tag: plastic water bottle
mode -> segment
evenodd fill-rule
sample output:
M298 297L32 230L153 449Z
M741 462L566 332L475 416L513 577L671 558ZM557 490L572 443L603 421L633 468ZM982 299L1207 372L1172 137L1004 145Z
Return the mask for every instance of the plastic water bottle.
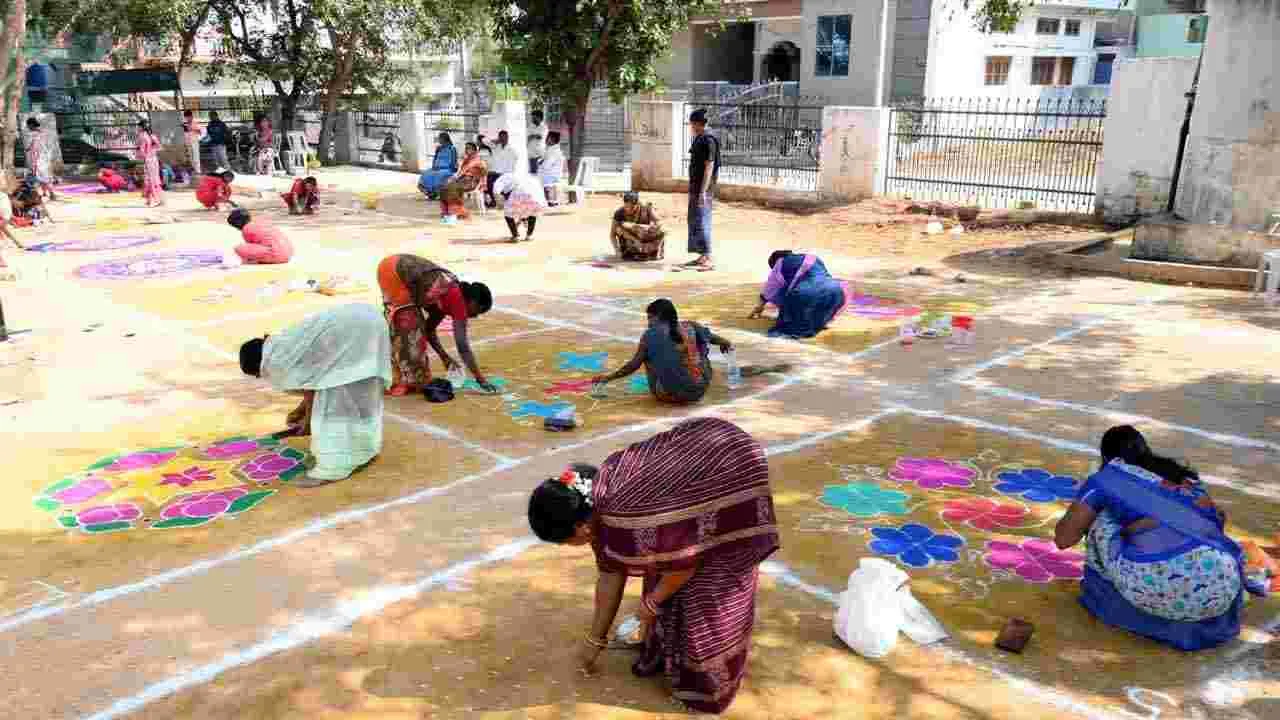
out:
M742 374L736 358L736 350L730 350L726 356L728 365L727 376L727 384L730 389L736 389L742 386Z

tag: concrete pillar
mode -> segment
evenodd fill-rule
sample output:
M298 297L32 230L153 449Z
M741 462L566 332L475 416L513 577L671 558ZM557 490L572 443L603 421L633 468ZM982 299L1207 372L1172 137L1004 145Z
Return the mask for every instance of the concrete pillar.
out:
M682 102L631 102L629 108L629 118L632 138L631 143L632 190L672 191L677 189L686 173L683 167L684 147L684 131L686 104Z
M494 103L491 118L494 140L499 131L507 130L509 146L516 152L518 157L516 166L517 174L527 174L528 170L527 132L528 123L526 102L522 101L505 101Z
M399 136L401 143L401 154L402 168L407 171L415 173L420 173L431 167L434 146L430 139L426 137L425 126L425 119L426 113L422 111L409 111L400 113L399 118Z
M823 109L821 150L819 167L818 190L822 197L856 200L884 191L887 163L887 138L890 110L885 107L851 107L829 106Z
M335 160L341 164L356 164L359 160L359 151L356 121L356 115L353 111L338 112L334 127L334 135L333 139Z

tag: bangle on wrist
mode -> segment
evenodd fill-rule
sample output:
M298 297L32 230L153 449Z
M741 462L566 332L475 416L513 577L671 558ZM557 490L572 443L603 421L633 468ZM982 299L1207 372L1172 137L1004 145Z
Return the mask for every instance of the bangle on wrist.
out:
M607 641L603 639L594 637L588 632L584 637L584 641L589 645L597 649L602 650L607 649Z
M656 617L661 613L657 603L649 595L641 598L641 605L652 615Z

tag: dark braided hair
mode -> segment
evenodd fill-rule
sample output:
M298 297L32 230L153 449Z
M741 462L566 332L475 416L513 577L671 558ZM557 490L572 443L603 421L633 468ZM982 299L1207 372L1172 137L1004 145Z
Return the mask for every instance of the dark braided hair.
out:
M677 311L673 303L669 299L663 298L651 302L645 310L648 316L668 323L670 335L673 342L677 344L682 344L684 340L678 326L679 319Z
M532 493L528 510L528 516L531 529L538 538L546 542L563 543L574 536L578 523L586 522L591 516L592 509L589 499L572 487L555 478L550 478L541 483ZM596 478L598 468L585 464L574 464L569 468L585 478Z
M1114 459L1119 459L1128 464L1140 467L1159 476L1169 482L1180 485L1198 481L1199 476L1197 471L1176 460L1152 452L1143 435L1135 428L1129 425L1111 427L1102 437L1100 451L1104 465Z

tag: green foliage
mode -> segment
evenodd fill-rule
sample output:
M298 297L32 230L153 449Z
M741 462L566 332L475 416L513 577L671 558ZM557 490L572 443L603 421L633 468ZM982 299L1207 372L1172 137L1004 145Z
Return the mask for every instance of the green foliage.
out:
M978 30L985 33L1005 33L1012 32L1016 26L1024 10L1034 4L1034 0L981 0L976 2L976 9L974 15L974 23ZM969 9L976 0L964 0L964 8Z
M650 90L660 84L655 63L669 51L672 35L687 28L690 16L718 11L720 0L579 0L573 3L550 0L490 0L490 13L495 19L495 37L504 45L503 58L510 71L512 81L527 86L536 96L561 98L568 107L584 108L595 82L606 81L615 100L621 100L623 96Z

